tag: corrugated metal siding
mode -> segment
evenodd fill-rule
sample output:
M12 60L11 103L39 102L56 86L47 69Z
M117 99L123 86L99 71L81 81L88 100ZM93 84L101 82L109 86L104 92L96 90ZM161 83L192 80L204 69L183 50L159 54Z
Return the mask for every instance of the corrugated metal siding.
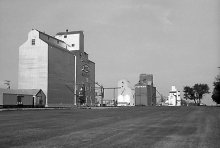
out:
M136 87L135 90L135 105L143 105L147 106L148 105L147 94L147 87Z
M17 105L17 95L15 94L3 94L3 105Z
M147 106L152 106L152 86L151 85L147 85Z
M24 95L25 96L21 98L21 102L22 100L23 105L33 105L34 104L33 100L34 102L33 97L34 96L30 96Z
M92 88L87 92L89 92L88 95L88 102L86 103L90 104L94 104L95 102L95 82L94 84L95 80L95 63L91 62L89 62L90 70L89 75L90 73L89 80L90 78L89 82L89 86Z
M156 87L153 87L153 94L152 98L153 106L156 106Z
M135 105L141 105L140 91L141 90L136 87L135 90Z
M17 94L3 94L3 105L17 105L17 100L18 102L17 98ZM33 105L33 96L31 95L23 95L23 97L21 97L21 101L23 105Z
M74 80L74 69L75 63L74 65L75 58L74 60L74 55L71 53L66 52L55 47L49 46L49 57L48 84L48 105L51 106L58 105L63 106L63 104L73 104L74 98L73 90L74 86L73 84ZM69 88L68 87L72 88L72 92Z
M146 103L148 103L147 96L148 92L147 94L147 89L148 88L144 87L139 89L141 89L141 101L142 105L147 105L145 106L149 105Z
M4 105L3 104L3 93L0 93L0 106Z

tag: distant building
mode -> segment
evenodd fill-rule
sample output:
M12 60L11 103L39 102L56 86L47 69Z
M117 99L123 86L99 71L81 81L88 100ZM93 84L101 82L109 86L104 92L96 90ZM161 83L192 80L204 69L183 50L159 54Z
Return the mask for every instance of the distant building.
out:
M46 106L70 106L77 103L79 99L73 95L77 93L84 83L86 87L86 103L90 104L95 103L95 92L94 88L95 76L95 63L88 59L88 54L84 52L84 36L82 31L72 32L63 32L59 33L54 37L51 36L35 29L32 29L28 35L28 40L24 44L19 47L19 65L18 88L21 89L42 89L46 96Z
M134 106L135 102L134 101L134 94L133 90L129 87L130 82L125 79L121 79L123 80L118 81L118 88L119 86L118 93L117 102L118 106Z
M180 91L176 91L178 90L174 87L176 86L172 86L168 97L168 106L181 106L181 104Z
M141 74L139 78L139 83L135 85L135 103L136 107L137 105L150 106L156 106L156 87L153 86L153 75L151 74Z
M139 82L144 84L145 82L145 84L148 83L149 85L153 84L153 74L140 74L139 78Z

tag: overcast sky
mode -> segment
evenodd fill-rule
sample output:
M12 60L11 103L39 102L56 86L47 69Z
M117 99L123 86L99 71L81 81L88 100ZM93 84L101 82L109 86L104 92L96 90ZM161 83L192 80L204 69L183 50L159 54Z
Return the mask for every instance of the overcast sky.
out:
M140 73L153 74L154 78L154 84L163 95L168 96L170 90L173 85L182 92L184 86L192 86L197 83L204 83L209 85L211 93L213 89L212 83L219 72L220 60L220 0L36 0L0 0L0 87L5 89L4 80L11 80L12 88L17 88L18 78L18 49L27 39L28 33L33 28L37 29L53 36L58 32L67 30L72 31L83 30L85 38L85 51L89 54L89 58L96 63L96 81L106 87L115 87L120 79L124 78L130 81L132 89L138 81ZM204 103L211 103L210 94L205 96ZM113 97L113 91L107 93L112 95L108 95L106 99L110 99Z

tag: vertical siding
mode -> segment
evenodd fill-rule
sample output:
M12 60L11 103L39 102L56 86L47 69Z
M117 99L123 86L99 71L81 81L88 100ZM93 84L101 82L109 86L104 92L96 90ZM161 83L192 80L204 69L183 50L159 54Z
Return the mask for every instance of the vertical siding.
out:
M3 94L3 105L17 105L17 95L15 94Z
M25 96L21 98L21 100L24 106L25 105L29 105L33 106L33 102L34 104L33 100L34 102L33 97L32 95L23 95Z
M18 88L21 89L42 89L46 95L47 97L47 92L48 72L48 46L46 43L39 39L39 34L38 32L34 30L29 33L29 37L27 41L19 48L19 65L18 84ZM31 45L31 40L35 38L35 45Z
M74 81L74 65L75 67L74 60L74 56L73 54L63 50L56 48L58 47L49 46L49 66L48 85L48 105L51 106L60 106L69 105L73 104L74 98L74 93L73 95L74 87L73 83ZM72 90L72 92L67 86L67 84Z
M90 104L95 102L95 88L94 90L95 84L94 85L95 79L95 63L88 61L88 55L84 53L80 59L80 53L83 53L80 51L71 51L75 56L76 54L77 68L76 66L77 76L77 90L78 92L82 85L80 84L84 83L86 87L93 87L92 91L88 90L87 90L86 94L88 99L87 100L87 104L90 105ZM82 69L84 64L87 64L89 67L89 72L87 73L83 72ZM89 80L87 83L86 78L88 77L89 79L87 80ZM77 101L78 103L78 99L77 97Z
M140 91L136 86L135 89L135 105L140 105Z
M151 106L152 104L152 86L151 85L147 85L147 106Z
M17 105L17 94L3 94L3 105ZM23 105L29 105L27 106L33 105L33 96L31 95L23 95L23 97L21 97L22 106Z
M136 87L135 90L135 105L143 105L147 106L148 104L148 98L147 87Z
M3 93L0 93L0 106L4 105L3 104Z
M146 105L147 107L148 103L148 96L147 87L143 87L139 89L141 89L141 99L142 105Z
M91 100L89 99L88 102L90 104L94 104L95 102L95 82L94 84L95 80L95 63L90 62L89 64L90 68L90 75L89 79L92 79L90 80L89 80L89 84L91 88L89 91L89 97L91 96Z
M153 94L152 98L153 106L156 106L156 87L153 87Z

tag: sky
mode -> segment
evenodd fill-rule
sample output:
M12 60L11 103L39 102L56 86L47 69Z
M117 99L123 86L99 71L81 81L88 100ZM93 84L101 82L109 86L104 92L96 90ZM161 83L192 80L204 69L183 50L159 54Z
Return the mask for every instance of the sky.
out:
M18 85L18 49L27 39L28 33L34 28L53 36L58 32L62 32L66 30L73 31L84 30L85 50L89 55L89 59L95 62L96 66L96 82L106 87L117 87L117 82L122 79L127 79L130 83L132 89L138 82L141 73L153 74L154 78L154 85L161 94L168 97L171 86L175 86L182 93L184 86L192 86L197 83L201 83L208 84L211 92L213 91L213 82L215 78L219 73L220 59L220 10L220 0L110 0L28 0L0 0L0 88L7 88L4 84L4 80L10 80L12 89L16 89ZM204 96L203 102L207 104L212 104L211 94ZM109 89L106 93L106 99L113 99L113 91Z

